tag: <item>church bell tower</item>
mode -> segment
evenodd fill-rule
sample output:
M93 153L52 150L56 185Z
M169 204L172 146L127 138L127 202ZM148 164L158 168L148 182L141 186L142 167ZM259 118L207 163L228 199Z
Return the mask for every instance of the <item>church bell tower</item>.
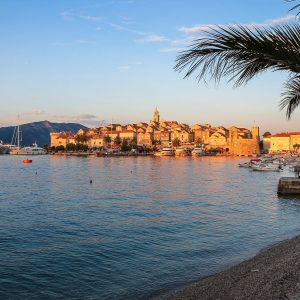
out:
M158 109L156 108L153 114L153 118L152 121L158 123L160 122L160 117Z

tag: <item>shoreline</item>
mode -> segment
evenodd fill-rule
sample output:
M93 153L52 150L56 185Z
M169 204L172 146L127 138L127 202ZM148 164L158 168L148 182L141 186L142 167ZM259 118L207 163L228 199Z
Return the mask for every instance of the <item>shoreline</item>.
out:
M197 299L206 300L228 300L237 299L241 300L248 299L288 299L293 300L300 299L300 234L292 238L270 245L258 252L255 256L216 274L201 279L187 286L169 293L158 298L160 299L169 300Z

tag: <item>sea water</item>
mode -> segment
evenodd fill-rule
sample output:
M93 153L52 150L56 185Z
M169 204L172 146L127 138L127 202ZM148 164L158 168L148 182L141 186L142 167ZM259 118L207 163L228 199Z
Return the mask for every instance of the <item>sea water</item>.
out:
M271 244L299 233L300 201L292 197L287 199L278 198L276 191L278 180L282 173L276 172L255 172L237 167L241 159L211 157L197 158L162 158L140 157L88 158L49 156L33 157L33 163L28 165L22 164L22 157L2 155L0 159L0 299L54 299L58 298L87 299L147 299L161 295L208 275L215 273L256 253L262 248Z

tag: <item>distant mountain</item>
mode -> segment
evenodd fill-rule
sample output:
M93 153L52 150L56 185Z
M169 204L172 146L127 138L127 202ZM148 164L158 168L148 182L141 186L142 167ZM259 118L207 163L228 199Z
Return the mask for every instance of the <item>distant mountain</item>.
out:
M41 121L39 122L28 123L21 125L22 139L22 145L25 146L30 145L36 142L38 146L42 146L46 144L50 145L50 132L70 131L75 134L79 129L83 128L84 129L88 128L80 124L74 123L54 123L47 121ZM16 127L14 125L9 127L4 127L0 128L0 139L5 143L11 143L12 138L14 131Z

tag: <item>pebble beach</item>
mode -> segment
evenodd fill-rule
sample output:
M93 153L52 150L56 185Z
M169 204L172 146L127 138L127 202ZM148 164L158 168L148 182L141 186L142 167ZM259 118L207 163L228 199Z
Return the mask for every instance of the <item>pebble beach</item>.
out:
M283 299L292 299L290 300L300 299L300 235L293 238L279 243L263 250L252 258L215 275L203 279L185 288L163 298L169 300L190 299L213 300L221 299L225 300L240 299L238 300L251 299L262 299L266 300Z

